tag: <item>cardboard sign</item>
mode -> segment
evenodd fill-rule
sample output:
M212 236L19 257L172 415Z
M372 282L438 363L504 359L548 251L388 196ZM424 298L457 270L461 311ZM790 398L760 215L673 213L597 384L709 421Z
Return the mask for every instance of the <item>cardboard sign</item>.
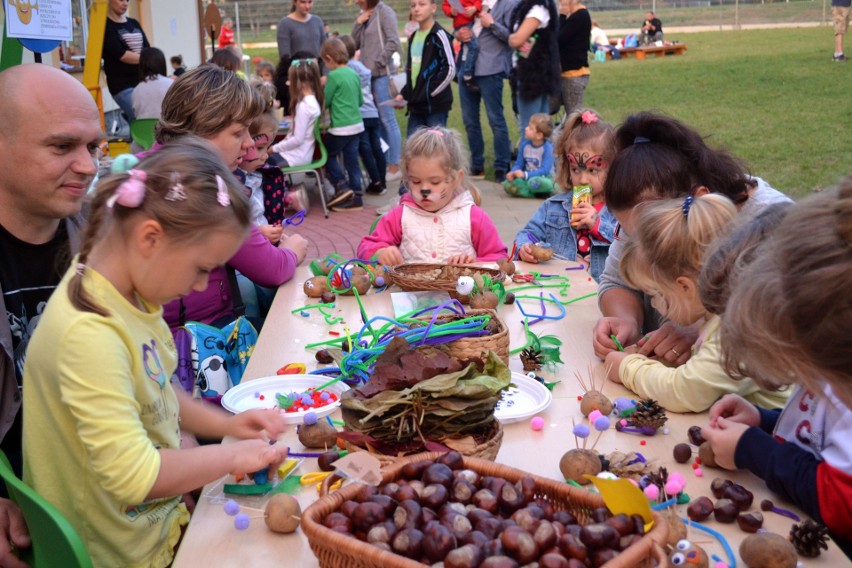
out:
M338 475L367 484L367 485L378 486L382 479L379 460L367 452L363 451L352 452L340 459L334 462L333 465Z
M222 22L221 14L215 3L211 2L206 9L204 19L205 29L211 40L211 41L215 41L221 28Z

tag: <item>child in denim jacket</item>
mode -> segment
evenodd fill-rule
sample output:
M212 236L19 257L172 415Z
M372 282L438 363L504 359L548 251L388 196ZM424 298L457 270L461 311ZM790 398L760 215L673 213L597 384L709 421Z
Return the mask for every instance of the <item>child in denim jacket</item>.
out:
M594 112L589 110L572 113L566 120L555 150L558 163L557 180L560 186L568 188L589 186L591 193L591 202L582 202L574 206L572 189L547 199L528 223L516 236L515 244L520 260L533 263L537 262L531 254L531 245L539 241L549 242L557 256L569 260L577 260L588 264L592 277L597 281L604 268L610 244L614 238L617 221L611 212L605 207L603 189L608 164L614 154L614 129Z

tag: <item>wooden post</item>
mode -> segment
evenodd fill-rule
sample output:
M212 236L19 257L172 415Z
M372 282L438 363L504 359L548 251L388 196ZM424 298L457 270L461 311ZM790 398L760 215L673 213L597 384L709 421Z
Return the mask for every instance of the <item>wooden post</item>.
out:
M100 76L103 47L108 9L108 0L93 0L89 17L89 31L83 75L83 84L92 95L98 107L102 129L106 130L102 96L100 84Z

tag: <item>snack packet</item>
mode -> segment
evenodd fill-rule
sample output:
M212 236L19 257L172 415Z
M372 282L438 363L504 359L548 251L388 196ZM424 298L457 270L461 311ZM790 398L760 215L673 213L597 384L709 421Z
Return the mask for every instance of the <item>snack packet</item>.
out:
M579 204L584 203L591 203L591 187L587 185L573 187L572 198L572 218ZM572 219L571 225L576 226L577 223Z

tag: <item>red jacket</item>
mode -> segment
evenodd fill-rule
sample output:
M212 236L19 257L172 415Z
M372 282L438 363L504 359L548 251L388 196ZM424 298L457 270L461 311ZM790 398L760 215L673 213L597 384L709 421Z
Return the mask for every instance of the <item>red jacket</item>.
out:
M457 0L464 7L474 6L476 9L476 14L472 17L468 16L463 12L461 12L454 17L452 15L453 4L448 0L444 0L442 6L443 12L448 16L453 18L453 25L454 29L471 24L475 21L475 16L481 12L482 8L482 0Z

